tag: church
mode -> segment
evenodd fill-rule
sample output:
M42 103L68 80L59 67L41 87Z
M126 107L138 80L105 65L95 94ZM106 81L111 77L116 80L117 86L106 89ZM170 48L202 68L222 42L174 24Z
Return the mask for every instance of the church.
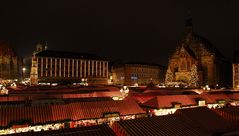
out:
M185 34L183 38L178 43L176 47L176 51L173 53L169 59L168 67L165 78L165 84L169 86L173 84L179 84L194 87L205 85L216 86L225 86L228 82L228 77L229 73L227 73L229 63L227 60L207 39L195 34L193 30L192 19L188 18L186 21Z
M17 79L19 78L20 70L21 60L22 59L18 58L15 52L8 42L4 41L1 40L0 43L0 81L2 80Z

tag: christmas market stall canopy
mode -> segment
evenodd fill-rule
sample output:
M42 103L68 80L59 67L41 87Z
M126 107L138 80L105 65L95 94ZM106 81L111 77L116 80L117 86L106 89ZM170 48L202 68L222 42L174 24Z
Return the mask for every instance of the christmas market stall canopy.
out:
M30 125L39 124L44 124L53 122L57 122L66 120L70 120L74 121L76 120L91 119L103 118L105 113L115 113L115 112L119 113L119 116L121 116L143 114L145 113L138 105L135 101L131 100L127 100L123 101L111 101L89 102L79 102L62 105L39 106L27 107L0 107L0 126L3 127L10 127L15 124L19 122L22 124L32 124Z
M133 120L122 120L113 124L112 128L116 135L124 136L128 136L151 135L163 136L168 135L168 136L172 135L183 136L199 136L210 135L223 134L231 132L235 132L239 128L225 120L215 113L209 109L205 107L201 107L199 108L189 108L181 110L180 110L174 114L162 116L146 118L140 118Z

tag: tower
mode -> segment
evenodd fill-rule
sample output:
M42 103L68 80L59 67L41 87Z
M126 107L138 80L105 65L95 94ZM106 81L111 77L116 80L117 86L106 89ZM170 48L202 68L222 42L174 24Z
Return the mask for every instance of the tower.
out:
M176 50L170 58L168 67L173 72L173 78L172 83L180 83L182 82L193 86L202 85L209 85L214 86L218 84L222 85L226 84L225 76L225 70L227 60L209 41L209 40L197 34L193 31L193 27L192 20L191 16L189 15L186 21L185 26L185 32L184 36L178 43ZM192 67L196 66L196 70ZM166 75L167 78L170 75ZM166 73L169 74L171 73Z
M33 52L32 59L31 71L30 76L31 85L37 85L38 83L38 64L36 56L36 54L45 50L47 50L47 41L45 46L39 42L36 46L36 51Z
M32 57L32 61L31 70L30 77L31 85L37 85L38 83L38 71L37 64L37 60L35 54L37 53L34 52Z

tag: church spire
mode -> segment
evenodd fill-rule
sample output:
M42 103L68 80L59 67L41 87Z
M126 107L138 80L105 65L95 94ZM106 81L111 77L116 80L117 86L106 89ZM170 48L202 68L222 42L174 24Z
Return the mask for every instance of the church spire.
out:
M192 18L190 10L189 10L187 14L187 18L185 23L185 27L186 31L185 29L186 35L191 34L193 33L193 29Z

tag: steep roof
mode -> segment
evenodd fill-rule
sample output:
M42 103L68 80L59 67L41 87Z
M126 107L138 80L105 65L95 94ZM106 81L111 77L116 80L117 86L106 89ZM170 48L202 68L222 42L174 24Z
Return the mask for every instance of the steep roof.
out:
M185 118L189 120L192 124L194 123L199 125L201 129L206 130L204 131L212 134L217 133L221 133L231 131L238 129L236 126L227 121L217 114L211 110L206 107L198 107L196 108L179 109L175 112L176 116L177 114L181 115Z
M146 106L154 108L168 108L173 107L173 104L176 103L180 103L182 106L197 105L197 102L189 95L163 95L165 96L160 96L154 97L154 98L149 100L142 104L144 106Z
M186 20L185 29L185 33L184 38L179 41L178 43L178 47L184 46L183 45L184 43L188 44L187 43L191 44L192 43L197 45L198 47L196 48L200 48L202 47L208 51L209 53L214 54L215 54L216 57L225 58L223 54L214 46L213 45L209 40L199 35L194 33L193 28L192 18L190 17ZM187 41L190 40L189 42ZM192 45L188 45L190 46ZM191 48L193 47L189 47ZM195 52L194 53L195 55Z
M112 128L117 135L127 136L125 135L136 136L204 136L208 134L203 131L199 129L198 130L197 124L188 121L180 115L176 115L172 114L173 115L168 115L155 117L147 118L142 118L131 120L127 120L116 122L114 123ZM121 127L121 131L117 131L120 129Z
M199 97L205 100L206 100L206 101L208 104L217 103L219 100L230 101L230 98L225 94L203 94L199 95Z
M217 109L215 110L218 111L222 111L222 112L230 114L238 118L236 119L239 120L238 116L239 118L239 107L237 106L233 106L231 107L225 107Z
M177 110L175 114L154 117L148 118L142 118L131 120L122 120L113 124L112 128L116 134L124 136L128 135L133 136L146 136L144 135L151 136L175 136L173 135L182 136L199 136L212 135L221 134L229 132L233 132L239 128L225 120L214 112L209 109L205 107L201 107L199 108L190 108Z
M213 53L218 57L226 58L225 57L214 45L213 47L213 45L209 40L201 36L195 34L193 35L194 37L198 42L202 43L205 48L206 49L210 52Z
M230 95L230 98L228 95L222 94L202 94L198 95L162 95L154 97L153 96L153 95L146 100L143 101L145 102L141 105L153 108L168 108L173 107L174 102L175 103L179 103L182 106L189 106L198 105L197 101L200 100L205 100L207 104L214 104L219 103L217 102L221 100L226 101L230 101L232 97L233 98L237 97L237 95L234 96L234 94ZM141 97L143 97L142 95Z

